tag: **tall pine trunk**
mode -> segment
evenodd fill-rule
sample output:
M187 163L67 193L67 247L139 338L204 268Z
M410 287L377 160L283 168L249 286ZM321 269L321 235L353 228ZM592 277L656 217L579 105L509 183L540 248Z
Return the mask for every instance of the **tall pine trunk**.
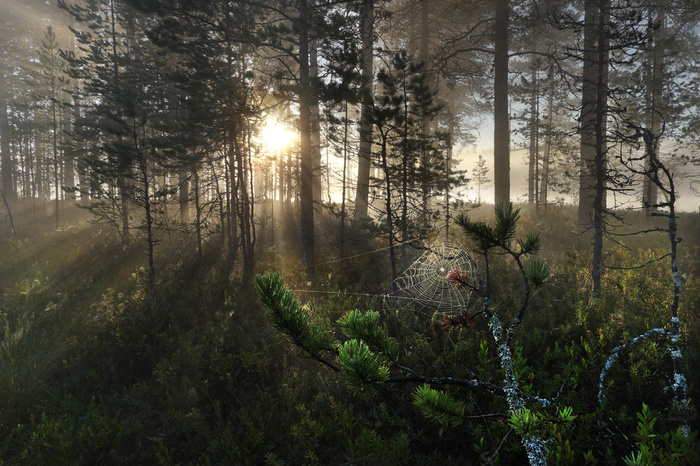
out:
M658 154L662 122L664 81L665 33L665 8L662 1L655 1L656 13L654 18L653 10L649 12L648 27L648 34L654 39L647 58L647 98L648 126L655 137L655 147L649 150L654 150L656 155ZM658 194L658 187L648 176L643 179L643 208L646 216L649 217L657 202ZM648 153L645 163L645 171L651 170L651 160L654 154Z
M373 126L372 122L373 80L374 70L373 65L374 51L373 47L374 23L374 0L364 0L362 4L361 21L362 59L362 77L361 98L362 106L360 120L360 131L359 154L354 219L358 220L368 216L368 211L372 142L372 134Z
M6 71L6 67L0 58L0 154L0 168L1 174L0 179L1 183L0 187L4 194L5 202L12 202L16 197L14 183L13 166L10 148L10 128L8 115L9 93L7 88Z
M532 206L538 203L537 188L537 168L538 162L538 126L538 83L537 85L538 73L536 59L533 58L531 64L531 93L529 130L530 132L528 170L528 204Z
M309 41L309 85L312 90L310 100L311 128L311 140L313 180L313 200L318 209L322 204L322 169L321 146L320 112L319 103L319 97L316 84L318 77L318 45L316 40Z
M510 140L508 98L508 54L509 32L509 0L496 0L495 24L494 29L494 46L495 50L494 65L494 181L495 201L496 205L510 201L510 154L509 150Z
M598 37L597 29L600 10L597 4L597 0L589 0L585 2L583 67L582 74L582 102L580 120L580 136L581 140L580 157L579 194L578 219L579 228L583 231L589 228L593 220L593 208L595 193L596 128L597 54L596 45Z
M597 63L596 86L595 123L595 177L594 212L594 232L593 245L592 276L593 283L592 296L597 299L601 294L603 238L605 230L606 190L607 158L607 111L609 40L607 34L607 25L609 16L607 0L602 0L597 25Z
M299 61L300 65L299 78L300 155L301 159L301 185L300 190L301 218L301 244L302 264L307 273L313 276L315 267L314 246L313 165L313 152L311 140L311 97L309 59L309 16L307 0L300 0L299 5Z
M549 168L551 157L553 122L553 108L554 86L554 69L553 64L550 64L548 76L547 119L547 126L545 138L545 145L542 164L542 170L540 186L539 200L542 206L543 205L545 210L547 209L548 195Z
M189 181L187 169L182 168L177 172L178 180L179 205L180 215L180 223L184 225L189 219ZM193 172L196 177L197 167L195 165Z

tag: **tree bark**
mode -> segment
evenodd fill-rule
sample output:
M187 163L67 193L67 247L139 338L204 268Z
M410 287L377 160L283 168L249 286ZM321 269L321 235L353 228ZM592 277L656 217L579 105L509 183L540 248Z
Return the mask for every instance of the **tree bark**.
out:
M581 139L580 156L578 223L581 231L586 230L593 220L593 206L595 194L595 178L596 140L595 127L596 115L595 111L596 103L597 57L596 44L598 36L597 30L600 13L596 0L587 0L585 4L583 65L582 76L582 103L580 121L580 135Z
M180 220L181 224L185 224L189 219L189 182L187 170L182 169L177 172L178 178L179 208L180 208ZM196 166L193 172L196 172Z
M537 202L537 178L536 167L538 163L537 138L538 126L538 108L537 101L538 97L537 86L537 66L534 58L531 64L531 83L530 121L529 127L530 133L529 143L528 178L528 203L531 207Z
M550 64L548 79L549 83L547 109L547 127L545 139L545 145L543 157L539 199L545 210L547 209L548 196L549 167L551 156L553 121L553 108L554 86L554 69L553 64Z
M494 46L495 50L494 67L494 179L495 201L496 205L510 201L510 155L509 151L510 139L508 102L508 72L509 12L509 0L496 0L495 24L494 29Z
M310 101L311 125L311 140L313 180L313 200L315 205L319 207L322 205L322 168L321 145L320 113L319 104L319 96L317 91L318 67L318 56L317 41L313 40L309 42L309 85L311 94Z
M62 106L62 114L63 130L61 135L61 139L63 167L63 186L67 189L66 202L72 194L74 197L75 179L75 175L74 156L73 151L69 149L67 142L67 136L71 133L73 125L71 120L72 116L67 107ZM76 86L73 85L68 96L63 97L66 98L70 98L72 93L76 91ZM70 80L71 84L75 80ZM76 102L74 98L72 102Z
M653 12L649 11L649 23L648 32L653 38L653 47L649 54L647 66L648 66L648 100L647 104L648 120L648 126L655 138L654 154L648 153L645 163L645 171L651 171L651 158L658 154L661 131L664 84L665 78L664 68L665 46L665 6L662 0L658 0L654 3L656 7L656 18L653 17ZM642 206L647 218L654 210L658 200L658 187L648 176L643 179L643 201Z
M600 11L598 16L597 35L596 96L594 131L595 135L594 188L594 200L593 204L594 212L594 226L592 276L593 282L592 296L597 299L600 295L602 286L602 260L603 238L605 230L606 190L607 160L607 122L608 108L607 104L608 88L608 75L609 41L606 28L609 16L608 0L601 0Z
M382 134L381 149L381 162L385 180L385 210L387 217L388 241L388 247L389 251L392 276L392 293L396 292L397 267L396 254L394 246L394 230L393 219L394 215L392 201L391 175L388 164L387 143L387 134Z
M0 188L4 192L4 197L7 202L11 202L16 198L16 194L14 185L13 164L10 149L10 130L8 114L8 93L6 75L6 65L0 61L0 157L0 168L2 172L0 179L1 183Z
M300 189L301 219L301 242L302 264L306 272L313 276L315 271L314 242L313 173L313 151L311 141L311 98L309 60L309 40L308 7L307 0L300 0L299 7L300 36L299 41L299 61L300 65L299 76L300 147L301 167L301 185Z
M362 106L360 120L360 137L354 219L357 220L368 217L368 210L372 141L372 134L373 126L372 122L373 80L374 73L373 68L374 51L373 47L374 35L374 0L364 0L362 6L361 29L362 51L362 79L361 98Z

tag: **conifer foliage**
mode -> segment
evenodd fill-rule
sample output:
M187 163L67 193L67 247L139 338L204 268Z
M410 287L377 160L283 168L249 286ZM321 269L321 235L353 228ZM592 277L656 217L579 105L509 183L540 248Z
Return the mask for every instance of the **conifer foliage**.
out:
M538 233L527 233L524 238L515 238L520 212L510 204L503 204L495 209L495 225L472 221L465 215L458 217L457 223L475 244L477 253L484 258L480 265L473 259L477 278L475 283L463 280L460 271L450 272L445 279L456 286L468 286L482 295L482 305L478 315L486 317L497 349L504 378L502 387L480 379L463 379L448 377L427 377L402 364L401 356L409 353L410 342L400 342L390 336L377 311L353 311L341 317L338 323L347 340L342 343L330 343L330 337L322 336L323 331L309 322L309 318L293 293L285 288L278 274L267 274L256 277L256 287L261 300L269 310L274 326L292 339L294 343L311 356L342 373L351 389L359 393L371 393L384 384L411 383L420 384L414 392L414 405L428 418L451 425L460 425L465 413L464 405L448 393L433 387L456 385L476 390L485 390L504 397L515 419L532 403L540 409L557 405L553 401L525 395L517 378L513 354L512 339L529 306L532 287L544 285L549 272L543 260L525 263L525 259L539 250L540 242ZM497 254L510 256L522 278L524 297L509 327L505 329L499 314L492 309L490 259ZM548 439L542 437L542 430L521 429L521 441L531 464L546 464ZM320 354L322 350L337 357L337 363L329 361Z

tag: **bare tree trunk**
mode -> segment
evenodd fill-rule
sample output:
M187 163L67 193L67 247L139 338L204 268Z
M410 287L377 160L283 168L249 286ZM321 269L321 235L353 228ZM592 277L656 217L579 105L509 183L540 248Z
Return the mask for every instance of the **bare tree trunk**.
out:
M203 255L202 250L202 240L201 217L200 194L200 186L197 166L193 171L194 193L195 213L196 217L195 222L197 249L197 258L200 263ZM181 199L181 210L182 208L182 196ZM182 210L181 215L182 217Z
M509 150L510 140L508 97L508 54L509 32L509 0L495 0L496 11L495 15L494 40L495 51L494 66L494 180L495 201L496 205L510 201L510 154Z
M90 204L90 188L87 173L89 169L84 162L84 155L81 149L82 141L77 141L73 140L73 148L78 152L73 163L77 165L78 179L78 183L80 195L80 205L87 208ZM72 79L72 89L73 105L72 118L73 122L77 122L80 118L81 113L80 109L81 105L81 98L80 94L79 83L77 79ZM75 38L71 42L71 51L76 54ZM74 24L74 20L71 15L71 24Z
M607 0L601 0L601 9L598 16L596 96L594 129L595 133L595 168L594 221L592 276L593 284L592 295L595 299L600 296L601 288L603 238L605 230L606 190L607 158L607 100L609 41L606 28L609 17Z
M129 188L127 179L123 176L120 176L118 180L118 186L119 190L122 226L122 239L125 244L129 242L130 238L129 205Z
M180 213L180 221L183 225L189 221L189 185L188 172L184 169L180 169L177 174L178 178L179 207ZM197 171L196 166L193 172Z
M147 243L148 267L148 282L150 290L154 292L155 286L155 278L154 255L155 240L153 234L153 222L151 208L149 171L147 166L147 162L141 159L141 176L143 177L144 201L144 209L146 225Z
M597 54L596 45L598 37L598 19L600 11L596 0L586 0L585 5L583 66L582 77L582 103L580 121L580 135L581 139L580 158L580 176L578 218L579 228L583 231L593 222L593 207L595 195L595 176L596 142L595 124L596 120L597 62Z
M226 182L228 195L226 196L227 224L226 230L227 234L229 267L232 269L235 263L235 259L238 239L237 234L237 218L236 214L238 202L236 178L235 167L233 138L236 137L232 128L230 128L228 137L227 158L226 158L228 165L226 172Z
M118 177L117 181L121 205L122 235L122 240L125 245L129 242L130 237L129 201L130 189L129 182L127 178L128 175L125 173ZM117 58L117 48L118 42L116 28L116 16L114 0L110 0L109 7L112 48L112 66L114 77L113 87L115 95L118 95L120 91L120 79L119 66ZM131 170L127 166L126 171Z
M421 50L420 58L425 67L428 84L430 81L430 69L428 68L429 52L430 20L430 0L422 0L421 5ZM427 176L421 176L421 192L422 196L421 203L421 219L424 227L428 229L429 221L429 185ZM427 137L430 127L430 123L427 116L422 119L421 126L423 143L421 144L420 163L425 173L429 173L429 165L427 146ZM404 245L403 256L406 250Z
M360 120L360 133L359 154L354 219L358 220L367 217L368 211L372 141L372 107L373 79L374 73L373 68L374 48L373 50L374 0L364 0L362 4L361 21L362 55L362 106Z
M246 150L244 150L238 142L235 147L237 166L239 201L238 205L239 207L238 215L240 234L240 244L243 261L243 274L244 278L250 278L254 272L255 260L254 249L255 243L252 204L252 195L249 184L251 172L249 163L250 159L250 131L246 131L245 135L247 140L245 144Z
M537 189L536 182L537 176L536 171L536 167L538 163L537 145L538 117L538 107L537 102L538 98L537 85L537 68L536 61L533 57L531 65L531 83L530 121L529 128L530 132L528 170L528 203L531 207L536 203L537 197Z
M392 201L391 175L389 171L388 163L387 144L387 137L384 133L382 136L381 157L382 169L385 179L385 212L387 216L388 242L391 269L392 273L392 293L396 292L397 266L396 255L394 245L394 231L393 218L394 214L393 210Z
M450 108L449 117L449 142L447 147L445 183L445 237L448 242L449 240L451 214L450 209L450 200L451 175L453 152L453 143L454 139L453 137L456 125L456 120L454 112L452 108Z
M301 211L301 242L302 264L305 270L311 275L315 273L314 240L313 175L313 154L311 138L311 95L309 61L309 20L307 0L300 0L299 7L300 34L299 41L299 61L300 65L299 74L300 89L299 102L300 137L301 175L300 197Z
M67 193L74 196L75 182L75 169L73 152L69 148L67 142L67 136L71 133L72 129L71 112L69 112L66 106L62 106L62 117L63 129L61 135L62 158L63 164L63 186L67 189ZM70 88L72 91L67 97L77 90L73 84ZM72 84L74 80L69 81ZM72 102L76 102L74 98ZM66 195L66 200L69 198Z
M547 127L545 139L545 146L542 165L542 170L540 186L540 192L539 199L545 210L547 209L548 195L549 167L551 156L553 121L553 108L554 86L554 69L553 64L550 64L548 76L549 86L548 92L547 115Z
M663 98L665 75L664 68L665 46L665 34L666 22L664 1L655 1L656 11L655 19L651 10L649 13L648 34L654 38L652 50L648 53L647 64L648 75L647 90L648 100L647 104L648 118L648 126L654 135L659 135L655 140L654 154L658 156L659 144L662 124ZM654 210L652 206L657 203L658 187L648 176L643 179L643 199L642 206L647 217ZM645 162L645 170L651 169L651 159L654 155L648 153Z
M311 148L313 156L312 164L313 176L313 202L319 209L322 205L322 169L321 146L321 137L320 118L319 99L316 82L318 78L318 59L317 40L312 40L309 44L309 75L311 91L310 105L311 121Z
M6 67L0 58L0 154L0 168L2 172L0 179L1 183L0 188L3 191L6 202L12 202L16 197L14 182L14 169L10 149L10 128L8 116L8 97L9 93L7 88L6 71Z
M53 180L55 191L55 197L54 206L55 210L54 215L56 228L59 228L59 218L61 190L59 167L60 166L58 145L59 139L58 103L58 92L56 80L52 68L51 87L51 99L52 145Z
M349 124L348 117L348 104L346 100L345 105L344 132L343 139L343 164L342 183L341 206L339 239L340 259L344 259L345 253L345 232L346 210L346 180L347 172L348 150L348 128ZM341 262L342 265L345 262Z

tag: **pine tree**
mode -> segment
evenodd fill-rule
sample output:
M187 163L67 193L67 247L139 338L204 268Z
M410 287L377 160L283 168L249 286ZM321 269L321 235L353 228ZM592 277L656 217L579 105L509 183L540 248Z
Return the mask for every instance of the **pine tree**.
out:
M482 188L487 188L491 181L489 177L488 179L488 174L490 170L486 164L486 161L482 154L479 154L477 163L473 171L474 175L474 180L477 185L477 201L481 204L481 192Z
M477 378L468 379L446 376L431 377L422 375L416 370L402 363L402 358L411 357L410 342L401 342L391 337L376 311L351 311L337 321L346 341L336 343L329 331L313 323L294 294L285 287L278 274L268 274L256 277L255 283L259 298L268 309L274 326L283 333L306 354L343 375L348 386L356 393L370 395L384 385L415 384L414 404L426 417L447 424L458 425L464 420L465 408L453 393L433 387L454 385L469 390L488 392L505 398L511 413L510 423L518 433L531 465L545 465L549 440L541 434L547 430L532 428L532 422L544 423L544 406L555 406L556 402L537 397L526 397L522 392L515 370L512 346L514 335L528 312L532 290L543 285L549 274L546 264L540 260L524 261L539 249L540 242L538 233L529 233L523 238L516 240L515 233L520 211L507 204L495 208L496 223L493 227L481 222L474 222L465 216L459 216L457 223L474 243L478 254L482 256L483 270L474 262L477 271L473 276L459 270L449 271L445 281L458 287L467 287L478 292L483 299L481 310L473 315L465 313L443 322L446 327L459 327L478 317L486 318L497 348L504 379L502 387ZM509 327L504 327L501 319L492 306L492 278L488 268L491 255L505 255L514 263L523 283L523 299L516 315ZM573 422L572 411L567 408L560 420L565 423ZM527 406L529 401L539 406L530 410Z
M50 24L44 32L40 47L38 51L38 66L34 71L34 97L38 107L48 108L47 121L47 128L50 135L50 143L52 178L54 189L54 214L56 227L59 227L59 214L61 197L63 192L63 184L62 169L64 165L63 123L60 119L65 118L63 110L64 104L63 90L67 84L67 64L60 54L59 46L54 29Z

